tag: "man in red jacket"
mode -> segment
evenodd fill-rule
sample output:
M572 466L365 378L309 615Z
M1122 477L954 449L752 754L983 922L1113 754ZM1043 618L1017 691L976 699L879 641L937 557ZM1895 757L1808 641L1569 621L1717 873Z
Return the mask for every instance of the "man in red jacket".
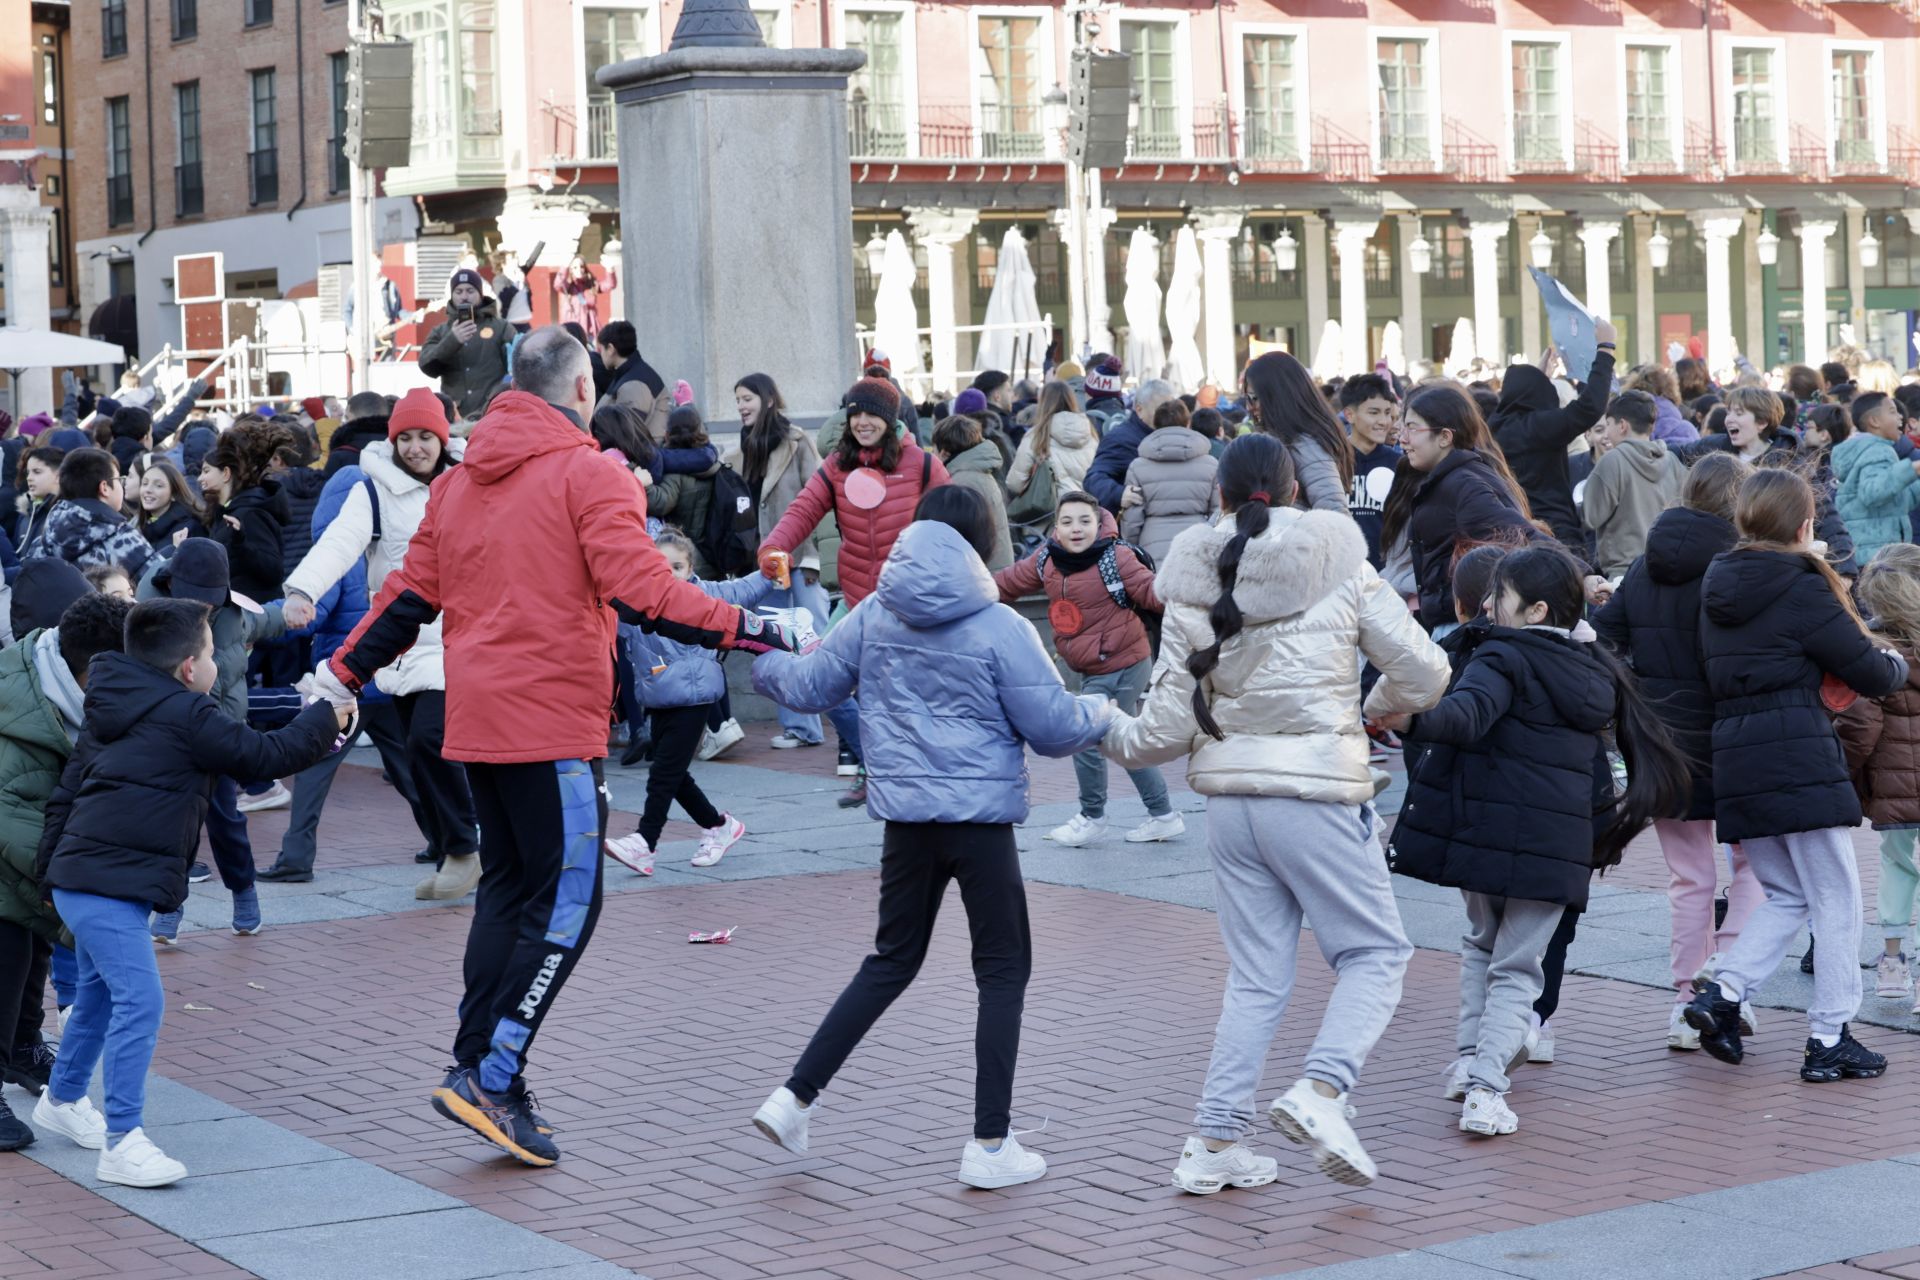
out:
M643 492L628 468L602 455L584 426L595 397L587 350L558 326L529 334L515 351L514 388L497 396L472 432L464 462L439 476L401 569L390 572L366 617L316 678L322 693L341 699L407 650L424 624L442 617L447 694L445 756L466 763L482 835L482 873L468 942L454 1066L433 1096L434 1107L530 1165L549 1166L560 1156L547 1126L532 1110L522 1076L529 1046L589 939L599 912L606 799L601 773L612 694L616 607L649 618L649 625L686 642L761 650L793 647L777 627L676 579L646 533Z

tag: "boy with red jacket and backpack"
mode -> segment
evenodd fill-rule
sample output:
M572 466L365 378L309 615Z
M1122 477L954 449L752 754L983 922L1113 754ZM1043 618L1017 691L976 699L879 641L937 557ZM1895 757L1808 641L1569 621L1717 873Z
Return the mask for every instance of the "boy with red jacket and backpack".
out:
M1152 670L1149 637L1136 609L1160 612L1151 563L1138 549L1120 540L1115 519L1090 492L1069 491L1059 499L1051 540L1037 552L994 574L1005 604L1044 588L1049 601L1049 615L1059 656L1082 677L1081 694L1108 697L1129 714L1135 714ZM1074 755L1081 809L1072 819L1049 832L1047 838L1068 847L1082 847L1104 834L1108 767L1098 748ZM1137 843L1167 840L1185 833L1184 820L1172 810L1166 783L1157 767L1127 770L1149 813L1147 822L1127 832L1126 840Z

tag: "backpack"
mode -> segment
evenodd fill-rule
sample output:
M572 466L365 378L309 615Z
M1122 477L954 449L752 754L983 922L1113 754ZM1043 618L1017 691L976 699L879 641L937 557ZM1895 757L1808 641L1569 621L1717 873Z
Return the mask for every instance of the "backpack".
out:
M1110 597L1118 607L1139 612L1139 607L1132 602L1126 590L1118 564L1118 549L1124 546L1133 553L1149 571L1155 568L1154 561L1144 550L1116 538L1102 554L1097 564L1103 585ZM1051 545L1043 545L1037 556L1036 571L1044 578L1045 568L1050 557Z
M1007 502L1007 514L1010 525L1022 525L1053 517L1057 499L1057 478L1050 458L1036 459L1028 488L1020 494L1014 496Z
M369 544L378 543L382 537L382 530L378 492L374 480L369 476L363 476L360 482L366 491L370 507L371 525Z
M756 568L759 543L757 504L752 491L740 473L730 466L722 464L712 477L712 492L705 529L697 532L694 540L717 578L730 578L750 573Z

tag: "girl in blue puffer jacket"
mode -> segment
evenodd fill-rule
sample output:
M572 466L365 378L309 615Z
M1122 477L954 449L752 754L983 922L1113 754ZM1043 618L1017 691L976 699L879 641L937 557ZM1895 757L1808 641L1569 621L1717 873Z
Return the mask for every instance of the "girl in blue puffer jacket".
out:
M813 1102L870 1028L918 974L947 883L957 879L968 918L980 1004L977 1028L974 1138L963 1150L959 1180L989 1189L1032 1181L1046 1173L1045 1159L1022 1148L1009 1128L1012 1083L1031 953L1026 902L1013 828L1029 814L1025 747L1058 758L1098 744L1114 711L1111 702L1069 695L1032 626L1000 599L985 562L996 534L986 500L972 490L947 485L926 492L879 574L876 588L811 652L754 662L755 689L795 712L821 712L840 705L858 686L861 742L867 768L869 813L885 821L877 945L820 1026L789 1079L757 1112L753 1121L768 1138L791 1150L806 1151Z
M631 631L630 653L639 701L651 713L653 746L644 807L636 834L606 842L607 854L644 877L653 875L656 846L675 800L704 833L691 863L694 867L712 867L747 832L741 820L715 809L689 771L713 707L726 693L726 678L717 652L642 628ZM694 544L678 530L663 527L654 540L676 577L691 582L710 596L749 610L774 590L775 583L761 574L711 583L693 577Z

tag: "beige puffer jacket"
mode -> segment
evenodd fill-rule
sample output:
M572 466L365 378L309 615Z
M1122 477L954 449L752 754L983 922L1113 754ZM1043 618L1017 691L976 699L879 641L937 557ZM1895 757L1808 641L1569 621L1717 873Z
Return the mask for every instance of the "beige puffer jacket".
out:
M1367 715L1419 712L1435 705L1446 692L1449 660L1418 625L1404 602L1369 566L1365 538L1348 514L1275 507L1266 533L1248 542L1241 557L1233 596L1244 616L1243 629L1228 640L1206 682L1207 702L1225 738L1217 741L1198 728L1191 701L1195 682L1186 669L1189 655L1214 643L1208 612L1222 591L1216 561L1234 532L1233 516L1186 530L1175 539L1155 581L1166 610L1161 651L1139 717L1117 716L1102 745L1105 753L1128 768L1164 763L1189 753L1189 783L1200 794L1277 795L1328 803L1363 804L1375 794L1361 712L1357 648L1383 673L1365 704Z

